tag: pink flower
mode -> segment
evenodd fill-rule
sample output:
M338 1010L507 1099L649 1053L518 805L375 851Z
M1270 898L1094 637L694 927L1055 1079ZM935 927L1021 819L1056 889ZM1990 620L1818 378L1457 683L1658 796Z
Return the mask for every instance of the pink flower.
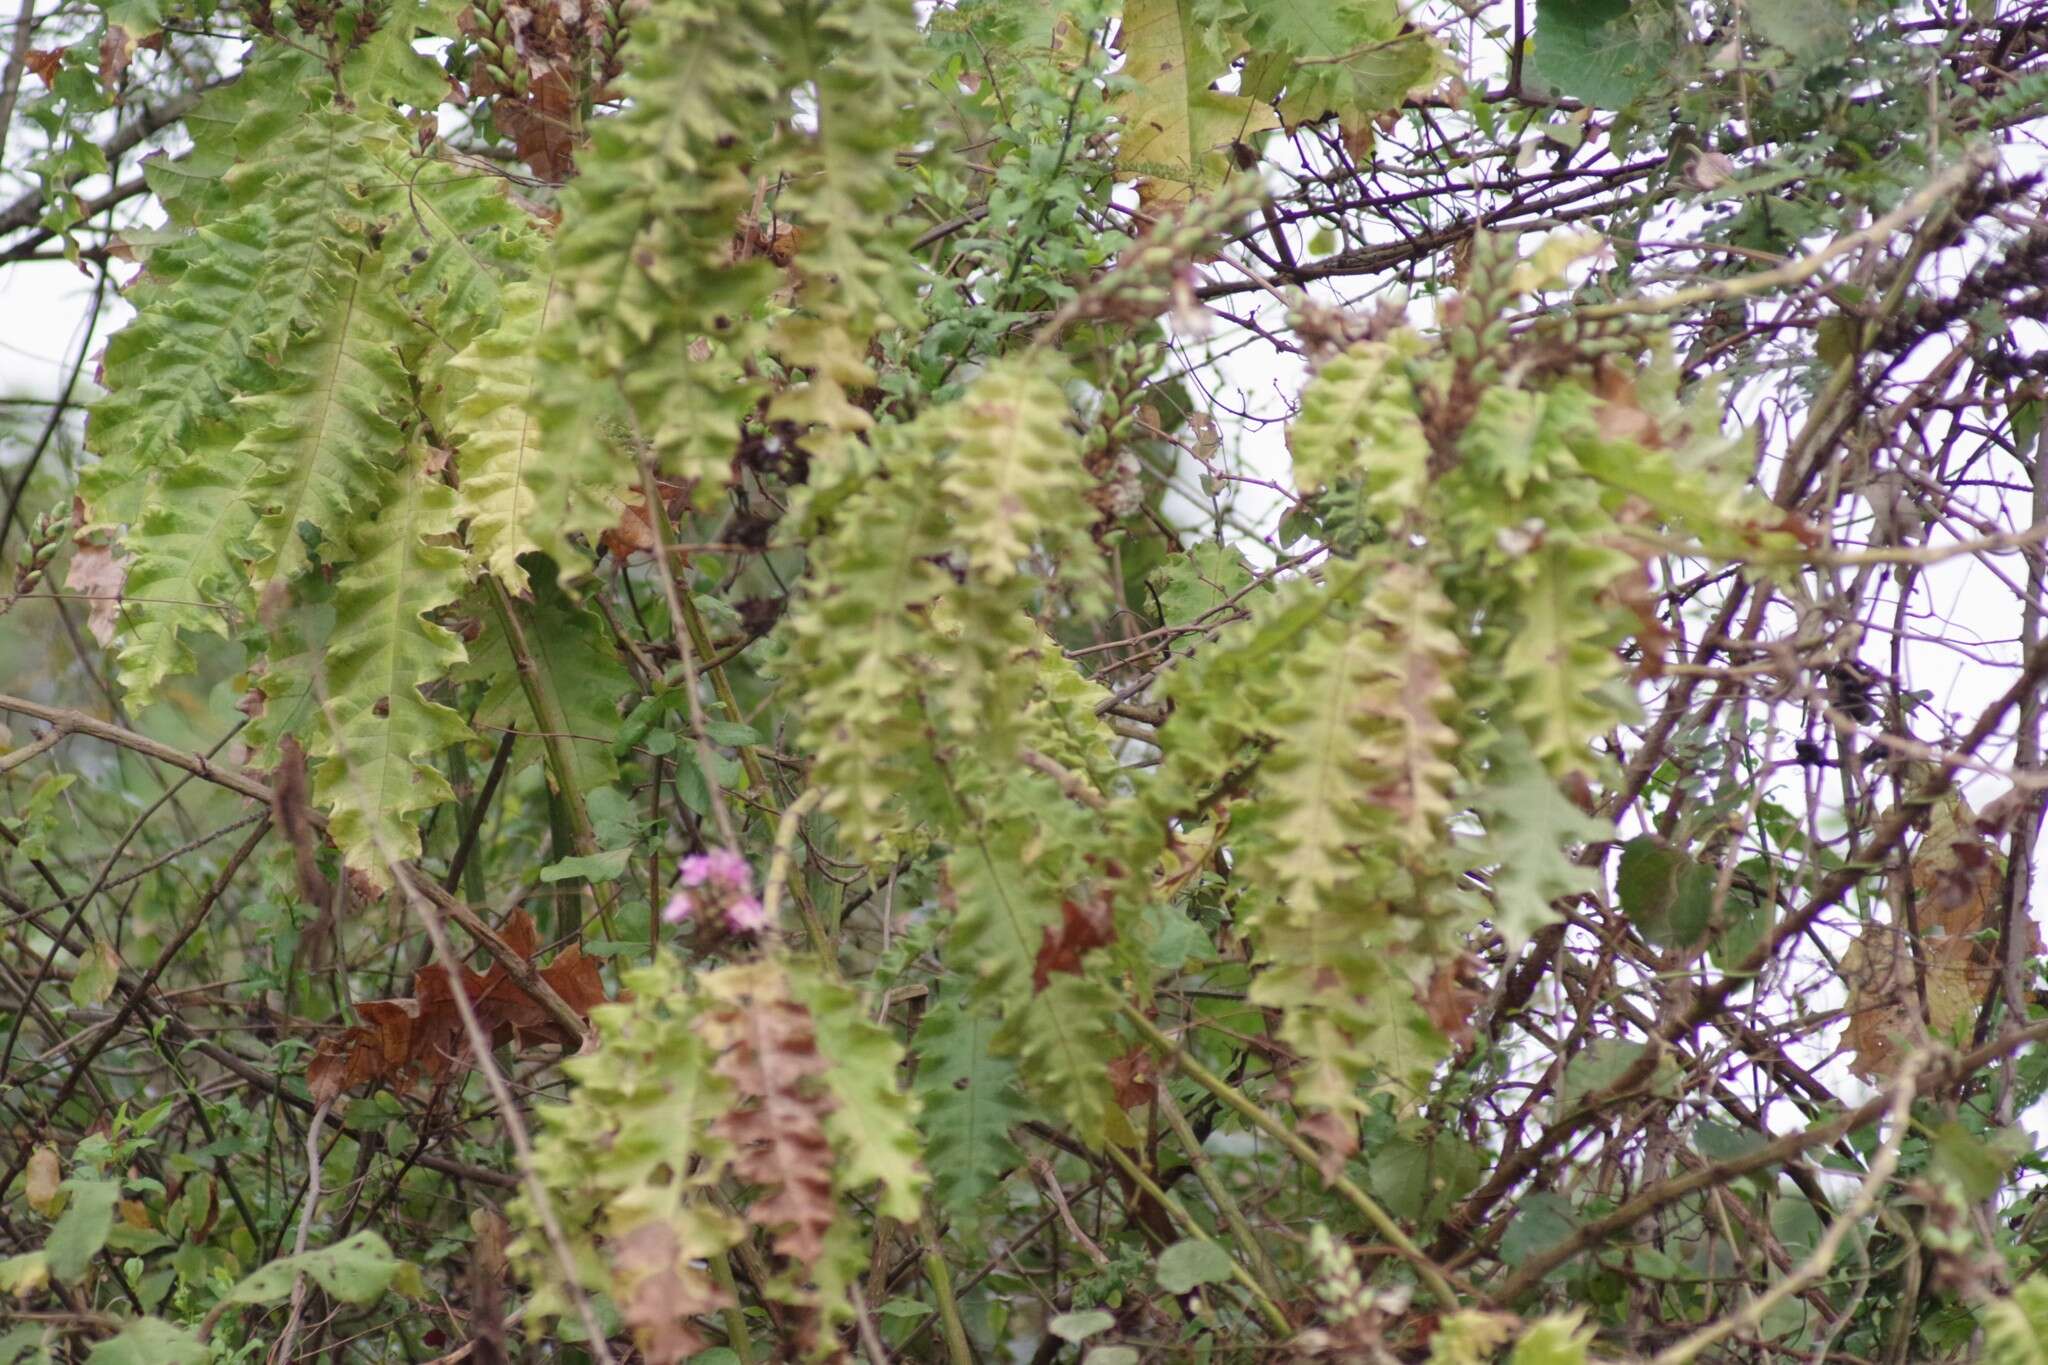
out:
M753 895L746 895L726 907L726 922L736 932L755 932L765 927L767 923L765 909L761 901Z
M721 848L683 858L678 879L679 887L662 912L662 919L673 924L683 923L702 910L722 914L730 930L747 934L767 927L765 908L754 892L751 868L744 856L736 851Z

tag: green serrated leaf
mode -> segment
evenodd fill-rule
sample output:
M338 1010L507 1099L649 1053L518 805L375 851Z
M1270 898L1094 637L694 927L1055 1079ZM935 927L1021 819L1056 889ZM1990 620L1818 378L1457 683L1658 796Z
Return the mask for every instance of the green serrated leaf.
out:
M404 467L383 480L383 511L351 538L354 561L339 580L333 625L321 661L326 676L314 686L325 725L310 752L320 760L313 772L313 796L331 810L330 833L350 864L378 885L385 884L388 860L417 857L421 842L412 818L454 795L434 761L442 750L471 737L459 714L422 692L465 660L463 645L453 633L428 617L461 595L464 556L443 540L455 529L454 493L432 473L426 449L409 449Z
M939 1204L959 1217L974 1217L988 1212L987 1194L1022 1160L1009 1133L1030 1118L1032 1112L1017 1091L1017 1068L1013 1059L996 1055L992 1049L999 1021L968 1009L950 996L925 1014L914 1044L919 1060L916 1085L921 1104L921 1123L926 1135L926 1154Z
M810 1009L820 1053L832 1064L823 1079L837 1102L824 1121L835 1152L835 1187L849 1193L880 1187L876 1205L883 1214L909 1224L917 1221L928 1176L922 1168L916 1097L899 1084L905 1054L892 1033L871 1022L872 1006L846 985L807 971L792 971L791 989Z

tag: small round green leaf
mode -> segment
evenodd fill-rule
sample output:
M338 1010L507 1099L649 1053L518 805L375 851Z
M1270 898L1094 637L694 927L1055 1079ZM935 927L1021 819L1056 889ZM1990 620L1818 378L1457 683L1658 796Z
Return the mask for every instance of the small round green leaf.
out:
M1051 1319L1047 1326L1051 1334L1069 1343L1077 1343L1106 1330L1114 1324L1114 1316L1109 1311L1097 1310L1064 1313Z
M1214 1243L1190 1239L1176 1244L1162 1251L1157 1259L1156 1276L1161 1287L1172 1293L1184 1293L1199 1285L1217 1282L1228 1278L1231 1272L1231 1263L1226 1253Z

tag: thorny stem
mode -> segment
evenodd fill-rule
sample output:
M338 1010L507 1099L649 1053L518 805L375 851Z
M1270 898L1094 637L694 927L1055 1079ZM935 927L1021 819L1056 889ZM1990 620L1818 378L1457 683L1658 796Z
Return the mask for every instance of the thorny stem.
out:
M928 1210L921 1216L919 1229L923 1247L924 1270L938 1304L943 1336L950 1365L974 1365L974 1357L970 1348L943 1251L944 1244L939 1234L935 1219Z

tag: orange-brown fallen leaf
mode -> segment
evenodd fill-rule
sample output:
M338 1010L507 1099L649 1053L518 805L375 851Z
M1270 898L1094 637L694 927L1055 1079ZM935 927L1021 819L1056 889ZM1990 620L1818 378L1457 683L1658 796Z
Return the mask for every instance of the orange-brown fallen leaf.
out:
M437 1080L468 1053L462 1020L447 972L437 962L417 972L412 996L359 1002L354 1006L362 1023L320 1043L307 1067L308 1092L321 1103L360 1086L384 1084L402 1092L422 1078ZM553 1043L572 1048L580 1042L519 987L501 962L484 974L462 969L462 988L494 1046ZM537 973L582 1018L606 998L598 964L571 944ZM520 957L531 962L539 947L532 919L521 910L506 923L500 935Z

